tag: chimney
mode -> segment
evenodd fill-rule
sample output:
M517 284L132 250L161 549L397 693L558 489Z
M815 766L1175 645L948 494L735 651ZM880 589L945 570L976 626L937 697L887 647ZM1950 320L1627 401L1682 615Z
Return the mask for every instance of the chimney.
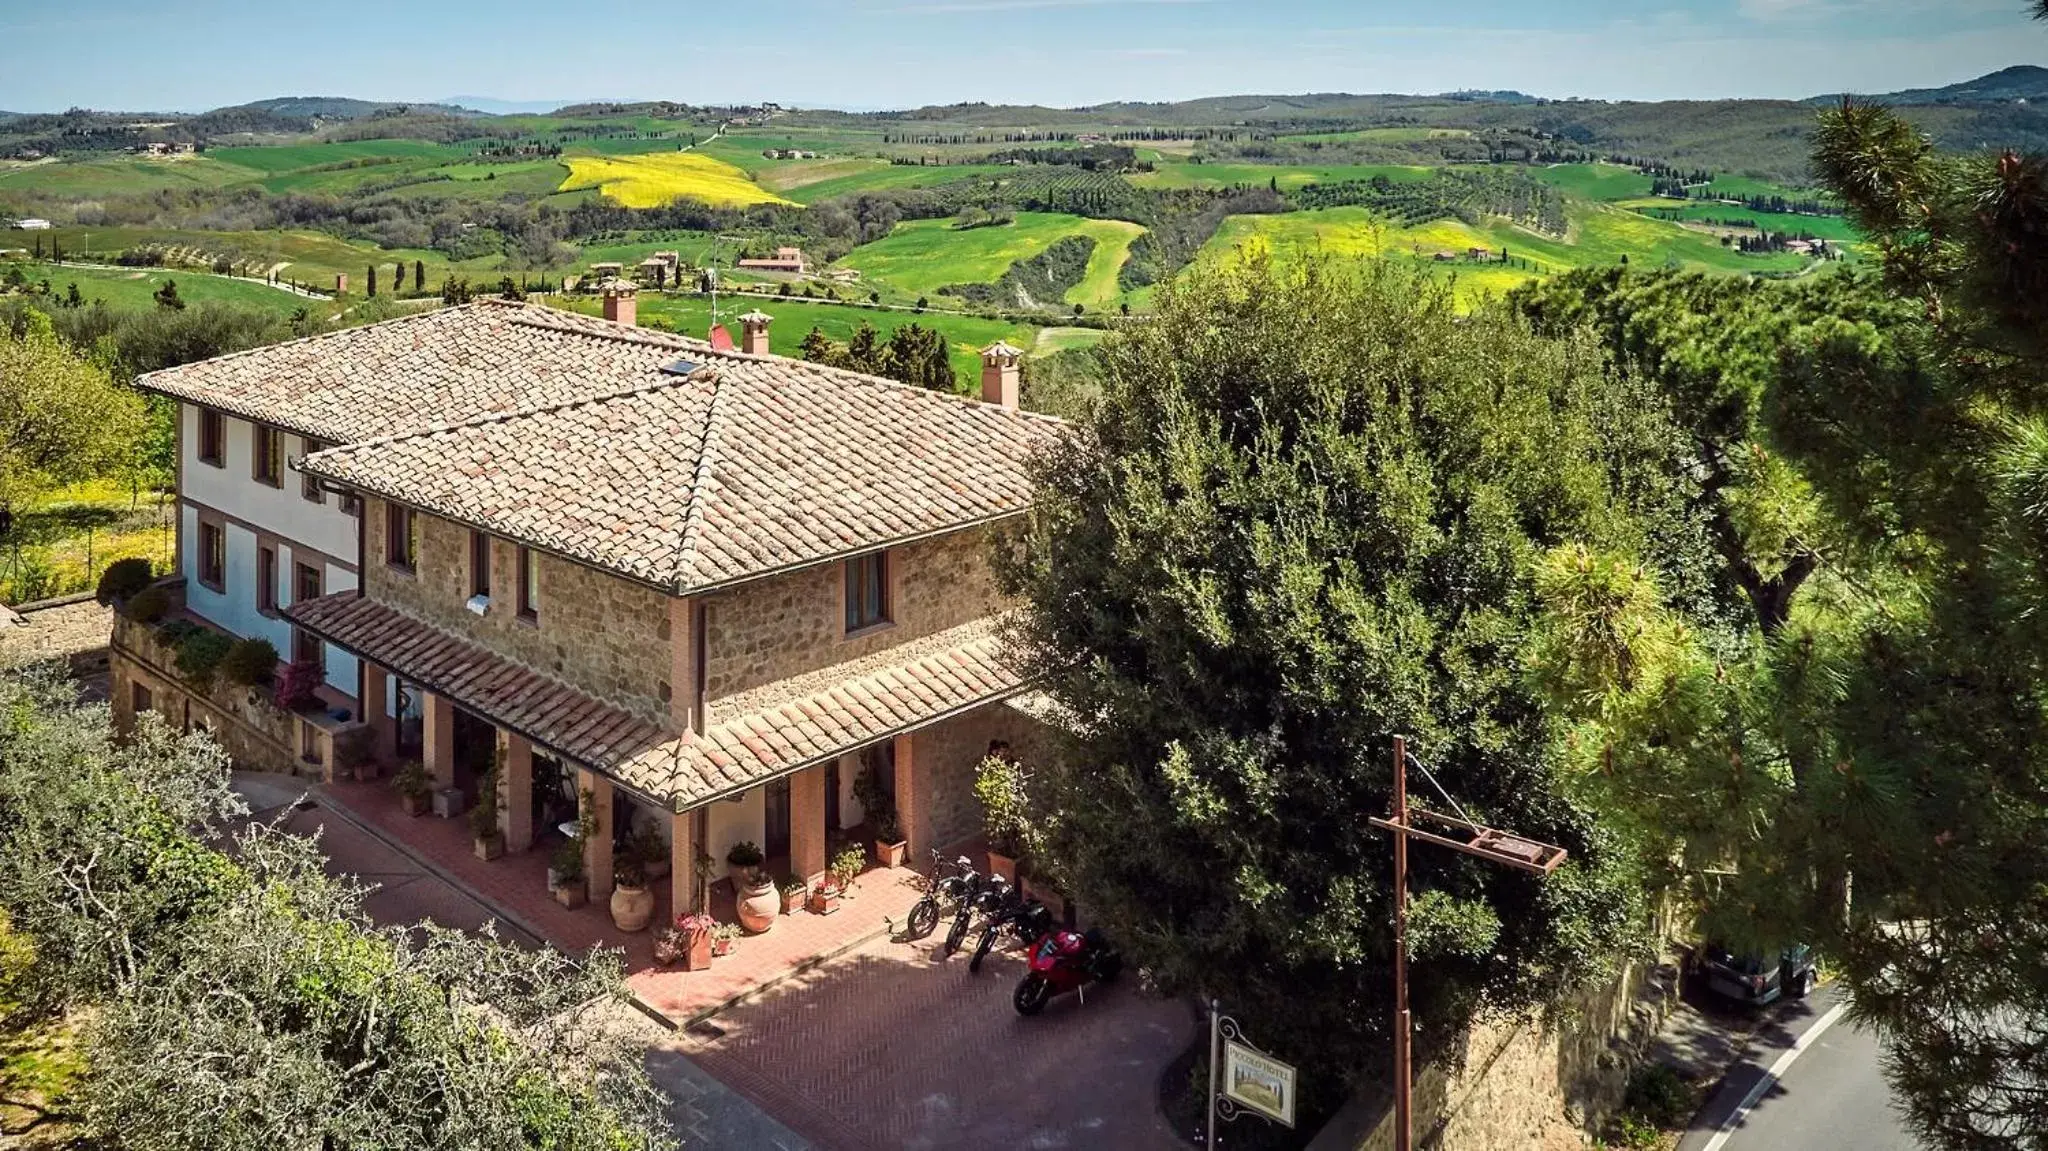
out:
M619 279L612 279L601 285L603 316L607 320L631 326L636 323L636 288L632 283Z
M1014 410L1020 406L1020 366L1022 351L1001 341L982 349L982 401Z
M335 296L345 296L348 291L348 274L339 272L336 276Z
M741 352L752 355L769 355L768 329L773 318L756 309L739 317L742 329Z

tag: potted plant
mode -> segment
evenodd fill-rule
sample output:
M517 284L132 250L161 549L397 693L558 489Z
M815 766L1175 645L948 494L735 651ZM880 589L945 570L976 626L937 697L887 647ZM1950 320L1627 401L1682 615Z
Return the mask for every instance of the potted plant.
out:
M1028 803L1028 777L1021 765L1007 754L1005 746L997 742L977 767L974 791L983 808L985 831L988 843L988 868L991 874L1001 874L1012 883L1016 882L1019 862L1028 852L1033 836Z
M671 856L670 845L653 826L643 823L635 827L630 837L635 852L649 881L657 881L667 876L671 869Z
M808 894L808 884L802 879L790 873L785 873L777 879L777 885L780 895L782 915L792 915L802 907Z
M736 914L740 924L749 934L759 934L773 928L781 900L776 885L763 869L757 867L749 870L744 877L742 884L736 890Z
M900 822L893 798L883 787L877 769L870 764L855 782L855 795L875 836L875 858L880 866L891 868L900 867L907 852L907 845L901 833Z
M740 925L721 923L712 928L710 934L711 953L714 958L729 954L742 933Z
M488 861L497 859L504 853L505 843L499 820L504 803L498 788L503 754L501 750L494 754L490 764L478 782L479 801L468 815L473 838L473 850L478 859Z
M760 846L752 841L742 840L732 846L726 857L729 877L736 892L740 889L749 872L761 866L765 861L765 855Z
M677 916L672 924L656 942L656 957L658 961L669 962L681 961L685 970L701 970L710 966L711 954L710 934L717 922L707 914L696 912ZM664 952L674 958L662 959Z
M614 865L614 885L610 901L610 912L616 928L624 932L637 932L645 929L651 919L654 901L638 856L629 845L620 851Z
M834 913L838 908L842 892L838 877L833 873L828 871L818 884L811 888L806 903L807 909L814 914L824 915Z
M424 814L428 809L432 793L432 780L420 762L414 761L404 765L395 776L393 785L400 797L402 806L408 815L417 817Z
M550 859L548 875L549 887L557 902L566 908L573 909L580 907L588 900L582 838L578 836L566 840L556 848Z
M867 864L866 853L857 845L849 845L833 858L829 866L829 872L836 881L842 896L850 897L855 881Z

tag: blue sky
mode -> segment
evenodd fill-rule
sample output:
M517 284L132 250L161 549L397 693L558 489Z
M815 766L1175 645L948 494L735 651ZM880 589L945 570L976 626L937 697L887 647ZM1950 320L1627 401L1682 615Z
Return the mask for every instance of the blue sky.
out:
M786 104L872 109L964 100L1072 105L1119 99L1165 100L1241 92L1437 92L1462 88L1513 88L1541 95L1631 99L1785 96L1942 85L2016 63L2048 62L2048 26L2026 21L2023 0L1418 0L780 0L747 4L566 3L557 0L355 0L339 3L164 0L0 0L0 109L198 109L288 93L422 100L465 94L511 99L666 98L698 103L777 100Z

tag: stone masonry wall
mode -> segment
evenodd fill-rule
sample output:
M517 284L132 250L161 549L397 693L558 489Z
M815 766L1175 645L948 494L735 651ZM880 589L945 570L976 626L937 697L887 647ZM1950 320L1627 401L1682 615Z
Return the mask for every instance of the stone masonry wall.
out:
M409 574L384 563L386 518L381 502L368 500L363 519L366 538L363 580L366 593L579 687L659 724L668 722L669 704L661 697L672 665L668 635L668 597L654 589L537 551L532 553L539 579L538 622L530 623L517 618L517 546L503 539L492 539L492 604L482 617L469 611L469 528L422 513L419 517L416 571Z
M988 560L993 528L963 530L890 550L891 625L847 637L844 630L843 562L832 562L707 596L707 698L712 702L756 687L851 660L993 614L1003 607Z
M931 846L941 846L979 835L983 830L982 811L973 791L976 771L992 740L1004 740L1026 766L1039 762L1047 736L1039 722L1003 703L995 703L918 731L912 734L913 755L920 782L918 788L919 815Z

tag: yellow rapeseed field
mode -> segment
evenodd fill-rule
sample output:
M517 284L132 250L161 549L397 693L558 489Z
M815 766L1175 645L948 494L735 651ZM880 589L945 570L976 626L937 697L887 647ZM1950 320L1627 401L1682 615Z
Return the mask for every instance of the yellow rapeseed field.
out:
M635 155L563 157L571 172L558 191L570 191L594 187L628 208L659 207L679 198L689 198L720 206L741 206L762 203L790 203L755 184L739 168L701 154L672 152Z

